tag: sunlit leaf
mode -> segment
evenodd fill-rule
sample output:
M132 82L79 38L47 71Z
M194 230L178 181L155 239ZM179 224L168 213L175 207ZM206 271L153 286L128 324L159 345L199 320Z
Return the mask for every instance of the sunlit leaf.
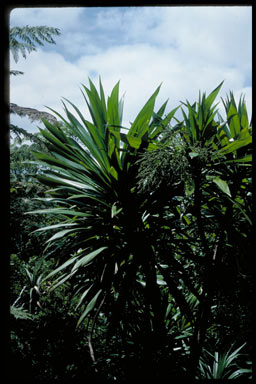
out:
M78 260L74 266L73 265L72 271L76 271L75 270L86 265L90 262L104 250L108 248L106 247L102 247L84 256Z
M228 185L226 181L225 181L219 177L215 177L211 180L219 187L219 189L222 191L226 194L231 197L231 193Z

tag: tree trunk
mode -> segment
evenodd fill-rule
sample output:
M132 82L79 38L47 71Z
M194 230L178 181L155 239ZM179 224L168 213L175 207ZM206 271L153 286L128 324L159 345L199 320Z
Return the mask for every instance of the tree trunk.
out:
M159 285L157 283L156 265L154 252L144 231L144 227L139 217L137 221L133 216L133 221L129 221L128 229L126 227L126 236L131 252L136 260L137 267L141 266L145 277L145 293L144 297L145 303L145 312L144 314L145 324L148 324L147 330L147 335L144 335L141 339L142 360L141 363L141 376L145 382L149 382L154 379L155 376L158 369L158 361L166 344L166 332L164 318L165 312L162 303L162 299Z
M213 294L212 276L214 271L211 262L211 255L204 232L201 211L201 202L202 198L201 193L201 170L199 165L198 168L194 168L194 177L195 187L194 196L195 215L197 220L198 230L200 241L204 255L205 265L205 269L203 279L203 291L201 295L201 299L199 304L198 313L192 338L190 349L190 362L188 370L188 375L191 379L195 379L196 372L202 350L208 324Z

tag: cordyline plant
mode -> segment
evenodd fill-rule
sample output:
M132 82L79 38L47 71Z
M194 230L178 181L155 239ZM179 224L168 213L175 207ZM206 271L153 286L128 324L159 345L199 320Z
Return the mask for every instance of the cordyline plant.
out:
M216 106L211 106L220 89L222 82L208 97L199 95L198 103L190 104L186 102L187 114L182 110L184 121L180 122L182 135L188 152L188 161L190 165L191 178L193 182L193 197L191 206L187 208L196 223L196 232L190 232L190 236L197 234L203 257L200 285L202 290L190 350L191 358L189 368L190 376L195 378L195 372L205 339L214 297L218 291L218 280L226 264L231 265L239 264L239 256L248 260L249 247L245 245L245 238L248 239L251 224L250 183L251 144L252 136L244 100L241 99L237 108L232 92L224 103L226 114L226 122L219 116L217 122L214 118L217 113ZM208 154L208 159L205 155L205 149ZM245 246L244 251L241 245Z
M175 238L168 241L168 255L172 253L176 255L176 261L182 259L183 268L179 264L180 277L190 290L198 299L199 303L197 311L193 318L193 334L190 341L190 357L187 370L189 377L194 377L210 323L210 319L214 297L222 290L223 282L221 278L227 271L227 265L232 271L234 264L238 269L237 273L241 273L240 265L248 263L248 256L250 252L251 202L251 178L250 165L252 157L251 150L251 129L244 101L241 97L237 108L232 91L224 103L226 114L226 122L222 119L213 103L221 87L222 82L207 98L205 94L199 96L198 102L191 105L188 101L184 104L187 112L182 107L183 121L176 120L177 124L171 131L169 135L169 148L166 144L167 136L162 144L155 151L144 153L139 161L139 185L142 190L146 188L148 183L151 190L155 190L167 180L170 191L179 179L184 181L184 189L182 197L177 196L168 213L172 221L165 229L175 231ZM194 291L192 291L185 278L187 271L197 271L194 277ZM163 236L158 246L159 253L164 254L163 244L167 244ZM169 256L169 275L173 270L173 264ZM176 228L174 218L180 215L180 223ZM165 170L162 175L163 165L169 161L169 167L165 164ZM187 262L191 264L187 269Z
M241 355L240 350L244 347L246 343L245 343L232 352L233 345L224 353L215 352L213 355L206 350L204 350L204 356L200 359L199 364L198 374L197 378L204 379L236 379L242 376L244 377L246 374L248 379L252 379L252 375L251 362L249 361L246 362L249 367L247 368L241 368L239 363L239 359Z
M35 153L37 160L47 165L47 171L38 177L39 181L51 187L51 200L57 207L33 212L58 216L59 223L39 229L42 230L58 230L48 241L49 245L66 237L65 248L61 250L62 257L59 266L47 276L47 279L57 278L52 285L52 289L67 281L71 282L78 298L77 308L83 308L78 322L78 326L87 317L91 318L94 325L100 310L106 311L112 332L117 327L130 338L131 332L137 337L147 361L152 358L153 351L163 345L166 334L164 322L164 308L157 276L155 254L145 228L145 212L154 210L158 203L156 197L137 195L135 188L135 179L137 172L136 162L138 153L145 149L153 149L157 138L170 122L177 108L163 118L164 112L167 102L154 114L155 100L160 88L156 90L138 114L127 134L122 133L122 122L123 102L119 98L119 82L113 89L111 94L106 101L101 81L99 94L93 83L89 80L90 88L84 87L84 95L91 117L91 121L87 120L74 104L70 102L81 121L75 117L64 104L67 120L55 112L76 139L72 139L59 128L44 120L45 129L41 131L51 155L43 153ZM135 307L139 308L135 317L139 327L137 332L132 321ZM140 276L145 282L145 288L139 283Z
M251 133L243 103L236 112L233 101L226 101L227 121L215 122L216 106L212 106L222 84L217 87L207 98L204 94L193 106L186 102L187 114L182 110L184 121L178 121L174 116L179 106L164 116L166 101L155 114L154 107L160 87L151 96L128 129L122 126L123 101L119 99L119 81L106 101L101 81L98 90L89 78L90 88L83 86L83 93L92 121L87 120L78 108L68 100L64 105L66 118L51 109L62 121L67 131L44 120L45 129L41 130L50 154L35 153L38 162L47 166L42 174L38 175L39 181L49 186L53 208L34 211L33 214L47 214L58 219L57 223L40 229L44 231L56 231L49 239L45 255L54 243L61 244L58 266L45 279L52 281L51 290L69 281L81 312L78 325L86 320L89 327L88 340L92 359L96 361L92 345L92 334L97 318L102 311L106 317L109 338L118 331L125 342L132 342L138 357L138 369L142 370L145 379L153 379L168 342L169 350L173 351L172 339L168 339L168 319L169 303L174 299L181 312L194 328L191 338L191 370L189 374L194 377L208 325L213 293L213 281L209 279L229 234L220 224L232 214L241 215L245 221L249 220L249 213L244 208L246 195L241 188L241 177L233 186L232 181L239 176L239 165L247 165L251 159L248 147L251 141ZM179 198L184 195L184 180L172 171L172 187L163 177L159 179L159 188L149 190L136 187L142 153L152 153L163 148L171 148L173 138L168 141L165 136L174 117L176 123L172 129L184 147L182 153L188 164L186 168L193 186L186 208ZM187 298L190 291L198 301L198 306L192 310ZM67 108L67 103L73 107L77 117ZM185 295L178 286L181 278ZM196 243L191 246L187 242L194 238ZM192 263L191 272L187 262ZM222 179L223 171L227 172Z

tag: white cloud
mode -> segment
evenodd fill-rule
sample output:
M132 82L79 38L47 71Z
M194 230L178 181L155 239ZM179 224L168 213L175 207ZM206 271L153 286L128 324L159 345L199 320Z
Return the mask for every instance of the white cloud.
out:
M104 88L108 94L119 79L120 81L120 94L125 93L124 116L125 124L134 119L137 113L159 84L163 82L157 101L156 109L169 97L168 108L174 108L182 100L188 99L192 102L198 98L199 89L208 93L214 89L221 81L226 80L219 95L223 97L232 89L237 97L245 90L249 114L251 113L251 11L249 7L131 7L122 9L118 8L103 8L87 10L71 8L70 19L68 10L44 9L39 15L47 14L46 25L55 25L54 18L61 20L63 30L60 38L61 44L57 43L58 51L42 49L32 53L26 60L21 59L16 66L12 61L12 69L24 70L25 76L11 77L11 99L14 103L44 110L43 104L62 112L61 97L66 97L86 111L85 103L79 89L81 83L88 84L87 80L88 76L98 83L98 76L101 76ZM20 9L16 16L16 21L27 20L27 25L35 17L33 25L37 22L35 9L23 14ZM85 34L83 19L87 14L87 29ZM64 49L65 55L59 50L60 46ZM94 17L88 20L88 14Z
M38 26L45 25L51 27L59 28L64 31L68 26L69 30L72 29L76 29L81 23L81 16L83 12L83 8L75 7L70 8L64 7L63 8L57 7L53 7L49 8L14 8L10 14L10 18L11 26L23 26L27 25L34 26Z
M59 104L61 97L74 98L76 95L79 85L84 79L82 71L75 65L67 61L58 53L49 53L39 50L36 52L32 52L27 60L20 60L16 66L11 60L12 64L10 68L24 71L24 75L21 76L11 77L11 83L10 96L12 102L26 106L30 106L41 109L45 105L55 108Z

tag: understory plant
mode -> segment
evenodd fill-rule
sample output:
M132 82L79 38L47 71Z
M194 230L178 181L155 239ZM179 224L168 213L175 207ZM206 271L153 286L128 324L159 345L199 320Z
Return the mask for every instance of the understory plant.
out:
M199 370L198 379L236 379L242 376L247 378L252 379L251 361L243 362L249 367L245 368L241 368L239 360L242 354L238 352L240 352L246 343L236 349L232 351L235 345L231 345L228 351L224 353L214 352L214 355L204 349L204 353L199 362Z

